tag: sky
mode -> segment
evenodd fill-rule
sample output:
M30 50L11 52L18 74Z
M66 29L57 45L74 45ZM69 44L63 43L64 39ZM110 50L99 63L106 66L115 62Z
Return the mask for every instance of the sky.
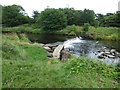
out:
M49 8L63 8L67 7L71 8L72 7L76 10L84 10L85 8L87 9L94 10L95 13L99 13L103 14L110 13L116 13L114 12L118 11L118 3L120 0L0 0L0 4L4 6L16 4L17 5L21 5L24 9L27 14L31 17L33 14L33 9L34 11L36 10L40 12L42 11L49 6Z

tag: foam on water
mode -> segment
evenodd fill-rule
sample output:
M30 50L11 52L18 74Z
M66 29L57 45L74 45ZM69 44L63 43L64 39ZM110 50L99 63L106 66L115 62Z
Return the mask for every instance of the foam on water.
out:
M82 42L81 37L78 38L77 36L76 38L68 40L63 43L65 49L66 48L73 48L73 45L71 44L75 43L79 43Z

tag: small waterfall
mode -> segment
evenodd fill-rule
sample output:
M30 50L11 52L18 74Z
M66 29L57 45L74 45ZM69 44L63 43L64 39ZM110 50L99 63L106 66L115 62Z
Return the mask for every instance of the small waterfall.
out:
M78 43L82 42L81 38L82 39L81 37L76 37L76 38L68 40L63 43L65 49L66 48L73 48L73 45L71 44Z

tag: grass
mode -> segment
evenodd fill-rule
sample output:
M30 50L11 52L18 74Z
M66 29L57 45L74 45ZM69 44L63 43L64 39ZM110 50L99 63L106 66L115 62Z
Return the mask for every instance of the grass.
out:
M97 27L99 28L90 27L89 31L87 33L88 35L95 39L109 40L120 41L120 28L112 27Z
M36 43L37 44L31 44L29 40L26 38L24 34L20 34L22 35L22 39L19 39L16 34L12 33L13 34L4 34L2 35L3 39L2 38L3 45L2 49L3 49L2 53L3 57L2 62L2 88L118 88L119 86L118 87L119 84L117 80L120 79L117 77L118 71L119 70L110 65L103 64L97 63L95 60L94 62L85 58L77 58L73 56L71 60L67 62L60 62L62 61L47 58L47 54L46 50L41 47Z
M35 28L35 25L31 25L23 24L25 25L21 25L16 27L8 27L10 28L6 27L5 29L5 27L1 30L4 32L16 32L21 33L21 32L36 33L40 33L38 34L47 33L57 34L70 35L75 35L73 36L78 35L82 35L87 36L96 40L109 40L116 41L120 41L120 28L114 27L98 27L96 28L91 26L86 34L83 30L83 27L77 26L68 26L65 28L61 30L56 31L56 30L53 31L49 30L45 31L47 30L43 30L40 28Z

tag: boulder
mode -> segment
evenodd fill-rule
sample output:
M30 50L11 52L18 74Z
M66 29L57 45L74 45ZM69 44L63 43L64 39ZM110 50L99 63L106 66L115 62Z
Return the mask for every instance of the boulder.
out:
M98 58L102 59L105 58L106 54L103 52L101 52L98 56Z
M66 50L62 50L61 55L61 61L66 61L70 59L71 57L71 52L70 54L69 50L65 49Z
M39 44L42 48L44 45L45 44L39 43Z
M108 47L103 47L101 48L106 49Z
M111 55L115 56L115 53L111 53Z
M52 53L47 52L47 56L50 57L52 56Z
M50 47L50 48L59 46L56 44L46 44L45 47Z
M58 45L60 46L57 46L53 52L53 58L56 59L60 59L60 55L62 50L63 50L64 46L62 45Z
M110 52L110 50L106 49L105 48L104 52Z
M117 56L120 57L120 53L118 53Z
M110 52L105 52L105 54L110 54Z
M103 51L99 49L97 52L99 52L99 53Z
M102 59L105 58L103 55L99 55L98 58Z
M52 50L48 47L42 47L45 48L48 52L52 52Z
M114 58L116 57L112 55L108 55L108 58Z
M52 47L53 52L54 51L56 47Z
M115 49L111 49L110 51L111 53L115 53L117 51Z

